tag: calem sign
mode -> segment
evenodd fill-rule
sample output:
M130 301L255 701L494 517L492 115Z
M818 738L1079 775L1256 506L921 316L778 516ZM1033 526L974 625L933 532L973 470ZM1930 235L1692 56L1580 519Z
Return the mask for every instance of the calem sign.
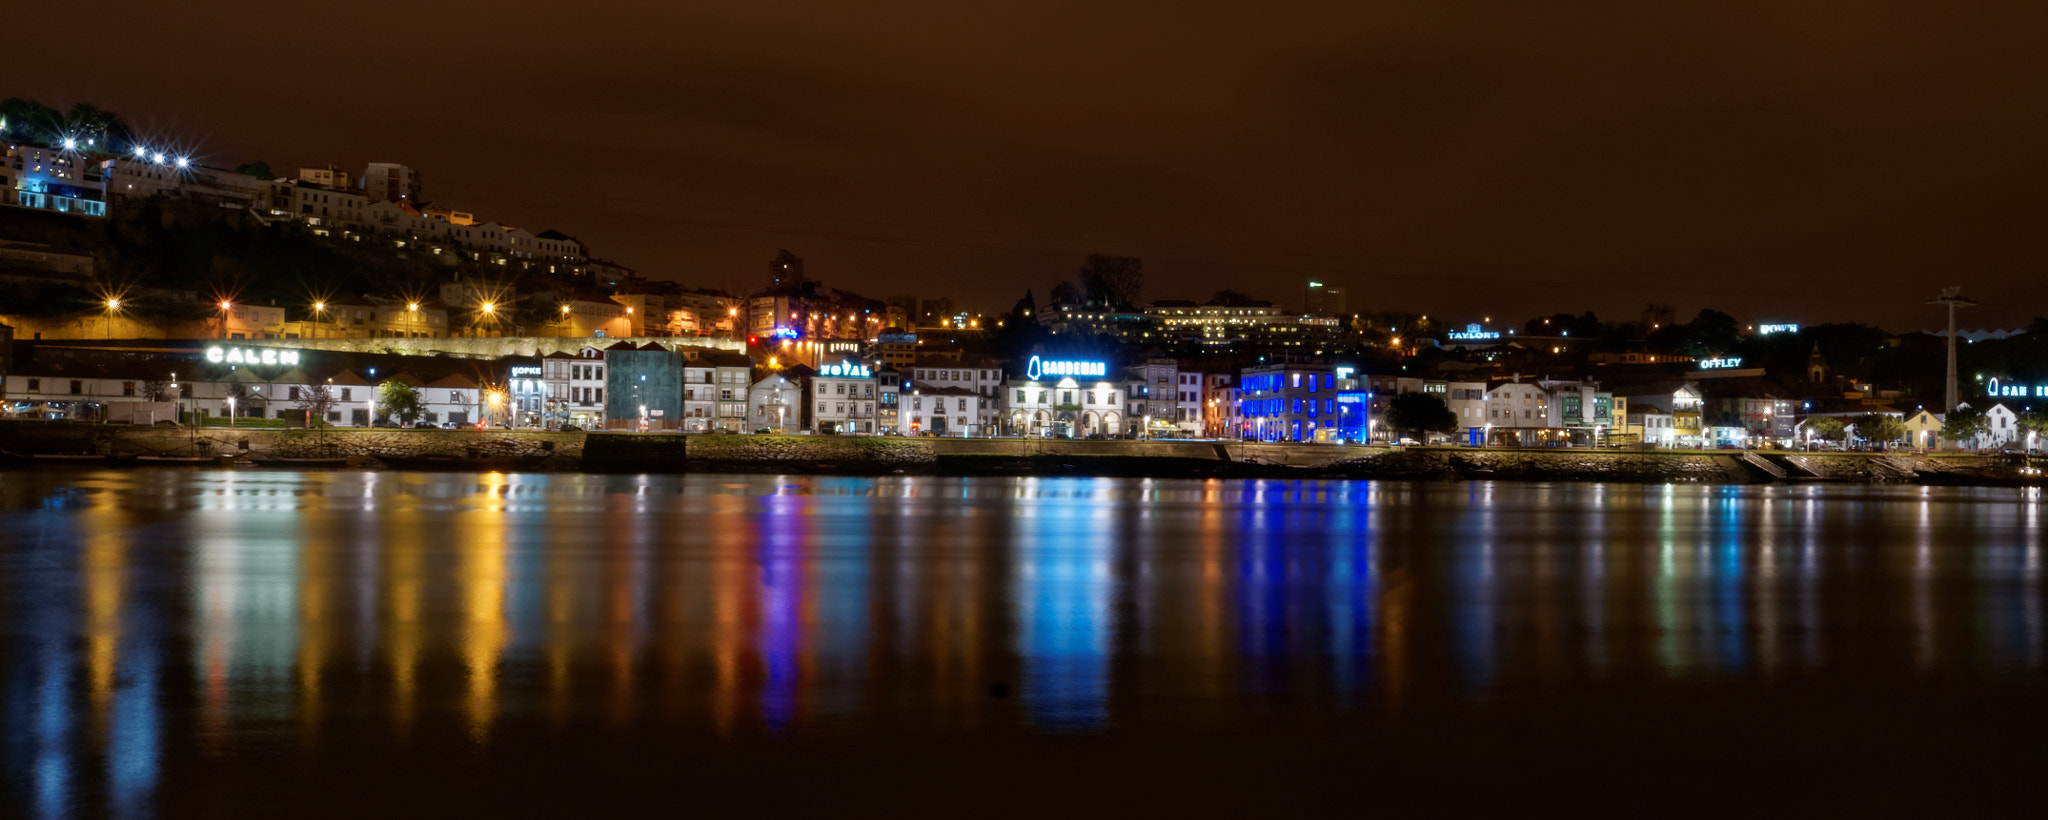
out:
M279 365L296 365L300 363L300 354L298 350L266 348L216 347L208 347L205 352L206 360L213 363Z
M1101 362L1054 360L1043 360L1037 356L1032 356L1028 362L1026 375L1027 379L1035 381L1045 377L1074 376L1083 376L1102 377L1106 375L1106 365Z

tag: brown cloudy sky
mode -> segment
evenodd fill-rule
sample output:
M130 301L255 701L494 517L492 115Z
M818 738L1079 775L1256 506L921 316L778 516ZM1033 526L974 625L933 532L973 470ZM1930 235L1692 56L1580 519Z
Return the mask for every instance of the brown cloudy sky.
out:
M1071 274L1089 250L1144 257L1149 298L1200 298L1226 286L1291 303L1308 277L1350 286L1354 307L1418 310L1461 320L1589 309L1631 319L1646 301L1722 308L1746 318L1809 322L1861 320L1901 330L1936 323L1936 309L1919 304L1947 283L1987 302L1965 324L2012 327L2047 311L2048 192L2048 4L2012 2L1418 3L748 2L571 3L123 4L67 16L72 36L12 37L0 95L99 103L224 165L262 158L277 166L399 160L424 170L427 197L517 225L560 229L653 276L737 290L757 285L777 247L804 255L814 276L869 295L949 295L992 311Z

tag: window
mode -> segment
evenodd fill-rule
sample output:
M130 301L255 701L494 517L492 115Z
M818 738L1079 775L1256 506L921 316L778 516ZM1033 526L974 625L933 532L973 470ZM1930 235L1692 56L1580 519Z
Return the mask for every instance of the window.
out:
M27 390L31 392L40 392L40 379L36 378L31 378L27 380Z
M70 380L69 385L69 392L73 395L81 395L83 392L81 380Z
M820 414L826 413L827 403L820 401L818 405L817 409Z
M1028 403L1026 396L1026 391L1020 389L1015 391L1016 395L1016 402L1020 404ZM33 380L31 380L31 390L33 390Z
M967 404L964 398L956 399L957 410L964 412L967 408ZM964 418L962 422L964 425Z
M593 388L593 402L601 403L603 400L603 388Z
M122 396L135 396L135 383L131 381L123 381Z
M300 388L297 386L293 386L288 389L288 399L291 400L296 401L300 399Z
M341 401L352 401L352 388L348 387L341 388ZM189 386L186 386L186 393L189 397Z

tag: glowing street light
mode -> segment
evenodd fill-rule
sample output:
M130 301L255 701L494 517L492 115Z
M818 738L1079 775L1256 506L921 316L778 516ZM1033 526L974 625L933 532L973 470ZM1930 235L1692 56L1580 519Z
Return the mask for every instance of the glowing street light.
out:
M111 340L111 322L114 315L119 311L121 304L120 300L116 297L110 297L105 302L105 306L107 310L106 319L106 328L107 338Z

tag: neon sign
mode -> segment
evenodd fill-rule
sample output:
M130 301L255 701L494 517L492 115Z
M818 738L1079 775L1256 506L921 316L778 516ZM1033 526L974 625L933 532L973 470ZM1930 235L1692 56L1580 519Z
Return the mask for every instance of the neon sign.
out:
M1037 356L1032 356L1027 364L1026 379L1035 381L1048 376L1085 376L1102 377L1106 375L1106 364L1099 362L1052 360L1042 360Z
M541 368L537 366L512 366L510 372L512 377L531 376L537 377L541 375Z
M1797 333L1801 327L1795 323L1783 323L1781 324L1768 324L1758 325L1758 335L1767 335L1775 333Z
M1499 339L1501 334L1496 331L1485 331L1479 323L1472 323L1467 325L1465 331L1452 331L1447 334L1448 338L1455 340L1480 340Z
M870 369L864 365L844 363L825 365L820 368L819 375L827 377L856 378L868 378L872 375Z
M279 365L296 365L300 363L300 351L268 348L210 347L205 350L206 360L213 363Z
M1703 369L1724 369L1741 367L1743 361L1741 357L1726 357L1701 360L1698 365Z
M777 338L793 339L799 337L799 331L794 328L776 327L773 334Z
M2036 385L2032 386L2017 384L2003 384L1999 378L1990 378L1987 383L1987 395L1992 397L2017 398L2048 397L2048 385Z

